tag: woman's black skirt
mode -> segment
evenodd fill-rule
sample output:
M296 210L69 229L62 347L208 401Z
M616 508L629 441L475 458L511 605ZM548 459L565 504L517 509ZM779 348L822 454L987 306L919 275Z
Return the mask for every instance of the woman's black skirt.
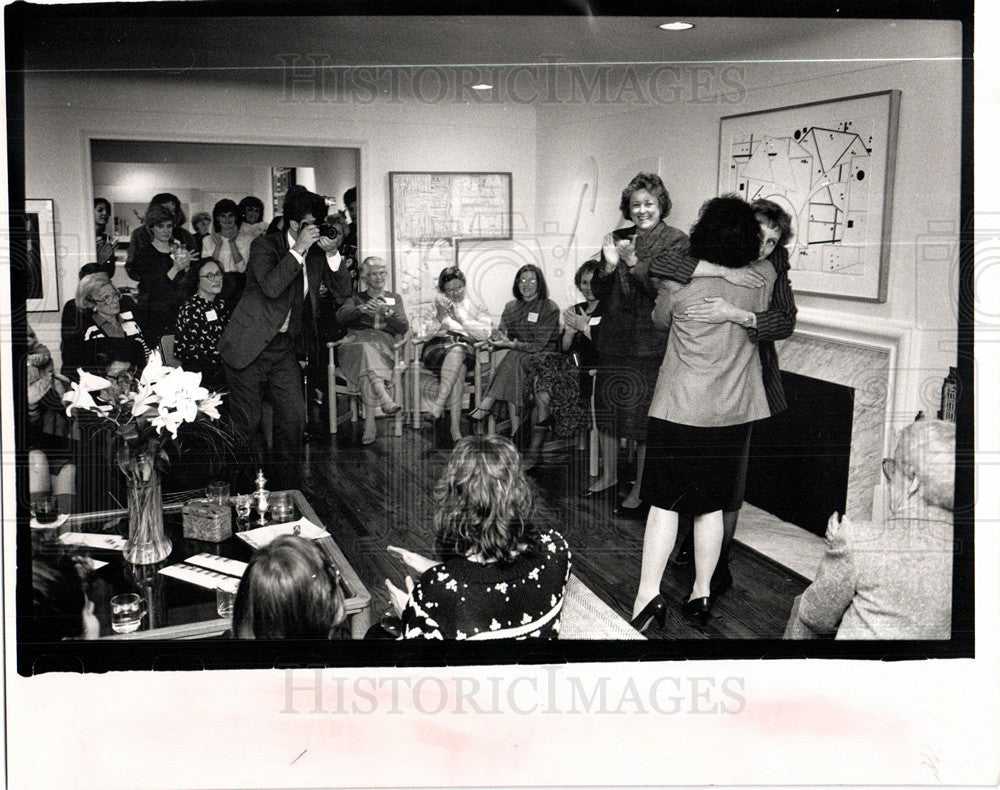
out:
M465 364L467 371L472 371L475 359L475 350L468 340L457 335L449 335L441 337L435 337L426 343L421 353L421 361L425 368L432 371L439 376L444 359L450 349L456 345L462 346L465 351Z
M655 507L689 515L699 515L720 510L727 511L738 510L742 502L746 470L746 455L752 423L720 427L699 427L682 425L649 417L646 458L641 491L641 499Z

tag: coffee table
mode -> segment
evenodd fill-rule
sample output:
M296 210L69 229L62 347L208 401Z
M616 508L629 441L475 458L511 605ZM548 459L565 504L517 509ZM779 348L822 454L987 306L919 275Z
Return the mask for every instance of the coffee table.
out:
M84 549L84 553L107 564L95 571L89 594L101 625L101 638L107 640L178 640L220 638L232 629L231 618L217 616L214 590L160 574L159 569L181 562L194 555L205 553L248 562L254 550L235 534L223 541L216 543L183 537L181 510L184 503L164 505L164 528L173 545L168 559L154 565L132 566L126 564L120 550ZM350 632L353 639L362 639L371 624L371 596L332 537L324 537L313 541L340 571ZM137 592L145 600L148 613L138 631L128 634L113 634L110 625L110 597L123 592ZM127 535L127 512L123 509L70 515L64 530L80 532L104 532ZM323 524L300 491L294 489L291 493L297 517L302 516L322 528ZM68 550L51 546L33 548L40 554Z

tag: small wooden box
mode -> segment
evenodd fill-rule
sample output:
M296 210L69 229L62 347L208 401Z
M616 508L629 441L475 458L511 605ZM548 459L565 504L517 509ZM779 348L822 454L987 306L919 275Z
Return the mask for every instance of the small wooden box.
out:
M226 505L220 505L207 499L195 499L187 502L182 509L184 537L213 542L220 542L229 538L232 534L231 508Z

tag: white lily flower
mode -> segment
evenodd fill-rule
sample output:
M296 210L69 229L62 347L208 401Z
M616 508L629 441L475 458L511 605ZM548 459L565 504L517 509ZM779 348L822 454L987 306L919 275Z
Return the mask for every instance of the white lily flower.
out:
M153 351L140 377L140 385L153 385L169 372L177 369L164 366L159 351Z
M150 385L140 385L138 391L134 393L131 412L132 417L140 417L157 408L159 400L155 393Z
M111 382L102 377L94 375L78 367L79 383L80 388L88 392L100 391L112 386Z
M166 408L161 404L158 410L158 415L151 420L151 425L159 430L160 432L169 431L173 439L177 439L177 431L180 424L185 421L178 411Z
M94 400L89 391L82 386L80 382L71 382L71 389L64 394L62 400L67 404L66 409L67 416L72 416L72 410L79 408L93 411L97 410L97 404Z
M200 401L199 406L199 410L210 419L220 419L220 415L218 408L221 404L223 399L221 393L211 393L208 397Z

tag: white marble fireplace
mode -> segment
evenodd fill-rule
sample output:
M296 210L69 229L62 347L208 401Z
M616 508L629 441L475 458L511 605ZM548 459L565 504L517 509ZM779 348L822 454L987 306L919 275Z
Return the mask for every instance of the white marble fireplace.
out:
M791 337L776 344L782 370L854 388L854 400L846 512L854 520L865 520L872 517L874 488L881 482L880 459L891 454L891 444L899 424L914 419L905 406L908 373L911 369L912 329L897 322L865 319L829 311L799 309L795 331ZM825 548L823 538L745 503L735 538L809 579L813 578Z
M880 483L880 460L890 453L894 416L903 413L901 371L910 370L911 329L899 323L881 320L875 321L826 311L799 309L794 335L776 344L782 370L854 388L854 402L846 511L852 519L870 519L872 511L873 488Z

